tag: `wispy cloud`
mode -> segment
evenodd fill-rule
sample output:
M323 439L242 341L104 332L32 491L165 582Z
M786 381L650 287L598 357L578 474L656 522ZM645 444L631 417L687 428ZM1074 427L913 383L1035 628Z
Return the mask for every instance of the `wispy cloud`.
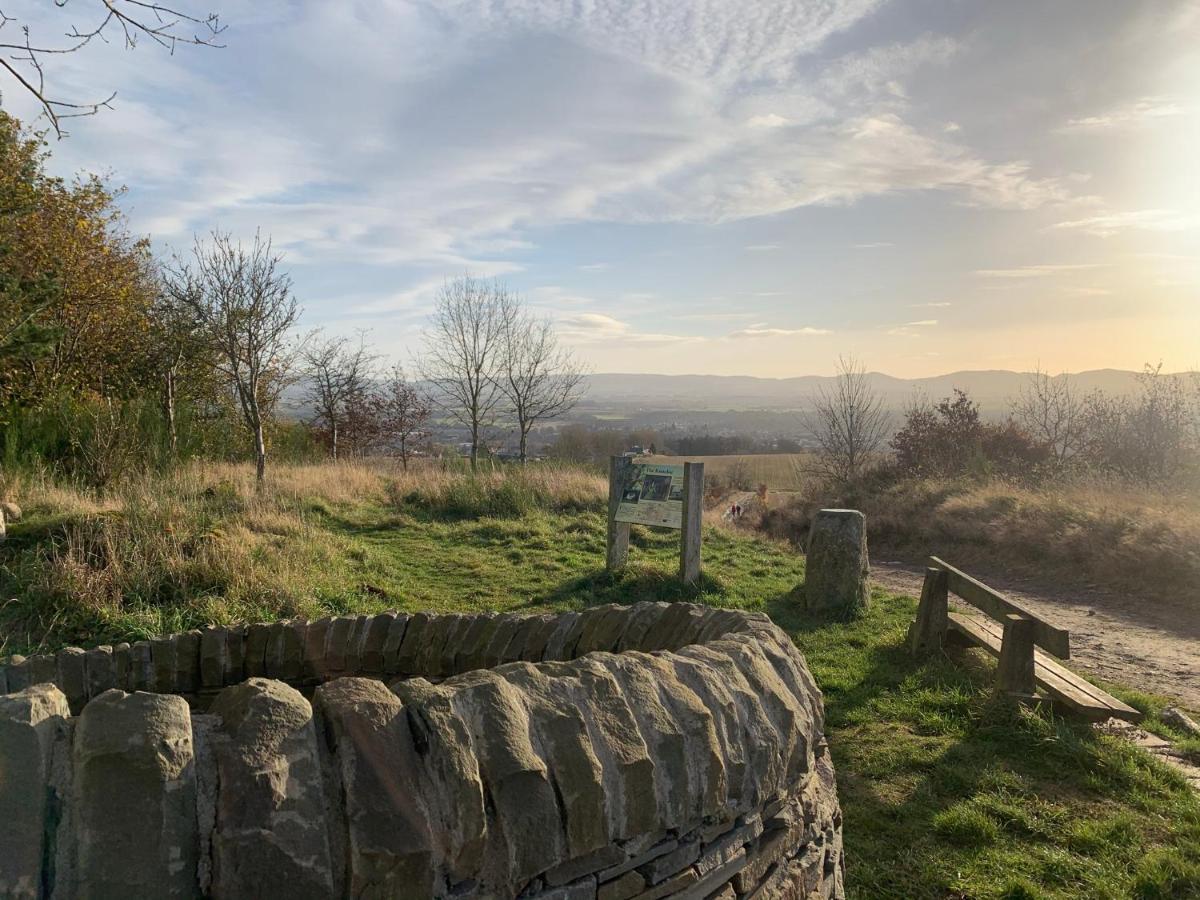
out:
M946 308L952 306L952 302L948 301L932 301L928 302L910 304L910 308Z
M875 242L857 243L852 246L856 249L868 249L885 248L894 246L893 242Z
M1094 131L1134 126L1150 121L1178 116L1185 113L1186 109L1172 99L1166 98L1147 97L1100 114L1069 119L1062 130Z
M760 252L773 251L779 249L781 245L774 243L765 243L761 244L746 245L745 250L752 252Z
M1002 279L1017 279L1045 277L1068 272L1088 270L1104 267L1104 264L1090 263L1086 264L1041 264L999 269L983 269L975 270L974 274L980 277Z
M752 338L763 338L797 336L813 336L826 335L833 333L829 330L811 327L803 327L794 329L761 327L751 327L730 332L728 337L733 339Z
M562 318L558 322L559 333L565 340L584 343L610 341L638 343L675 343L704 340L696 336L685 336L635 331L630 324L605 314L593 313L582 313Z
M1174 232L1200 228L1200 214L1167 209L1149 209L1113 213L1057 223L1050 227L1055 230L1078 231L1100 237L1109 237L1124 231L1137 230L1160 232Z
M938 319L927 319L925 320L918 320L905 323L905 326L918 327L930 327L938 325Z

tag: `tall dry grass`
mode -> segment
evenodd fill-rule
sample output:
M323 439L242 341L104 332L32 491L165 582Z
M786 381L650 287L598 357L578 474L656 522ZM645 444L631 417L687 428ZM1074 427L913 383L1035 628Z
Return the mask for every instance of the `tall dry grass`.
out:
M995 480L905 479L851 498L812 489L764 515L761 526L771 534L803 544L815 510L831 505L852 505L866 513L873 555L916 561L931 553L997 571L1057 580L1069 585L1093 584L1131 590L1150 597L1186 597L1200 602L1200 500L1190 491L1143 488L1091 479L1053 482L1036 488Z
M475 475L429 463L403 470L385 463L352 463L274 466L261 490L249 465L198 462L170 474L133 477L103 495L35 474L9 479L5 492L25 508L25 521L0 550L0 583L10 596L20 595L20 622L8 624L30 635L52 632L95 643L110 624L113 631L153 634L207 621L215 623L320 613L318 596L345 593L346 559L353 555L353 540L331 520L380 519L380 515L456 518L602 509L607 488L602 478L581 470L559 467L504 468ZM19 614L11 606L4 616Z

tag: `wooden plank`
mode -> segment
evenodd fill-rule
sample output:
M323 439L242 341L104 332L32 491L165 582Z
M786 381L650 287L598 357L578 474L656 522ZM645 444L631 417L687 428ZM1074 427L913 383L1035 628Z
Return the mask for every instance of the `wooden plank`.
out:
M684 462L683 505L680 552L680 575L685 584L694 584L699 580L701 568L701 547L703 512L704 463Z
M929 557L929 565L947 571L949 590L994 619L1001 620L1008 614L1021 615L1034 621L1034 640L1037 645L1061 659L1069 659L1069 631L1049 624L1033 613L986 585L936 557Z
M1035 646L1033 640L1033 620L1014 614L1005 616L997 674L997 686L1000 691L1017 697L1029 697L1035 694Z
M611 572L623 568L627 561L630 533L630 524L616 522L616 512L619 505L626 468L630 465L629 459L623 456L610 456L606 566L606 570Z
M1084 706L1108 707L1113 704L1125 707L1120 701L1060 665L1043 652L1035 651L1035 676L1065 694L1076 698ZM967 635L995 656L999 656L1003 633L1002 626L989 619L952 614L950 618L959 620L950 624L962 633Z
M1056 700L1089 719L1097 720L1112 717L1132 722L1139 722L1144 717L1141 713L1067 669L1040 650L1035 650L1035 681ZM1003 628L992 620L952 613L948 616L948 624L951 629L997 658L1001 652Z
M916 620L910 632L910 648L912 653L917 656L941 650L947 628L948 600L947 574L944 570L930 567L926 569Z

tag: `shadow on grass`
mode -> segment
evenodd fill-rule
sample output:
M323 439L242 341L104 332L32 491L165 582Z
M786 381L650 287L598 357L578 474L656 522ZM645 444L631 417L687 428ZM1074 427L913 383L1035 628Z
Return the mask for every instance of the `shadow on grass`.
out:
M1161 873L1130 872L1127 835L1087 843L1079 838L1081 827L1102 830L1117 800L1128 804L1137 828L1150 836L1164 806L1195 807L1188 790L1127 747L1099 735L1085 723L1061 718L1050 709L1022 710L993 695L994 663L977 652L954 649L923 660L911 657L903 633L915 610L913 601L879 597L863 618L849 623L805 613L793 593L768 600L767 612L798 641L824 694L827 730L844 812L851 897L1043 896L1075 890L1080 897L1112 878L1138 884ZM1176 846L1184 846L1200 825L1183 826ZM1147 815L1138 804L1157 805L1159 810Z
M599 605L608 603L629 604L645 601L690 601L719 600L726 590L725 585L718 579L703 573L697 583L689 585L682 582L677 571L638 563L615 573L600 568L566 580L547 591L531 597L526 606Z

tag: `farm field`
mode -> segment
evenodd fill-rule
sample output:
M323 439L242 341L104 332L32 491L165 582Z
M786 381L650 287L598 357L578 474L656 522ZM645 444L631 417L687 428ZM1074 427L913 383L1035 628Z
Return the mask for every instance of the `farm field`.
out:
M277 467L260 495L249 467L212 465L133 483L103 498L32 479L19 486L24 515L0 550L0 588L10 600L0 610L1 653L135 639L203 624L378 610L567 609L608 602L672 599L765 610L795 638L825 694L827 726L844 811L850 897L861 898L1181 898L1200 894L1200 801L1179 776L1123 740L1049 713L1017 711L992 699L993 662L973 650L917 663L906 652L903 634L916 609L913 598L877 590L868 616L850 625L808 616L796 601L805 561L784 543L729 529L706 529L702 583L688 591L675 580L675 534L634 529L629 568L618 576L604 574L604 482L586 471L550 468L470 476L429 470L403 474L351 465ZM1148 712L1151 729L1163 700L1109 685L1123 699Z
M705 456L662 456L644 457L648 461L666 463L701 462L705 464L706 479L715 477L727 484L735 477L746 485L746 489L754 489L761 484L766 484L770 492L792 492L801 490L803 482L801 472L807 453L793 454L744 454Z

